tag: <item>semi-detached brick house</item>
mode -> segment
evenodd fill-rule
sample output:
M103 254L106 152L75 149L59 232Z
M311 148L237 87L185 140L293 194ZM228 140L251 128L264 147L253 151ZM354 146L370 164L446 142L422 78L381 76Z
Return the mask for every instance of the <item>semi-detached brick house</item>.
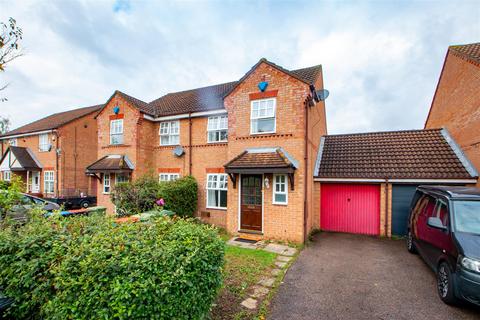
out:
M97 158L97 124L94 116L102 107L98 105L54 114L8 132L0 137L2 157L0 161L0 175L2 180L10 180L12 175L20 175L25 185L28 193L45 197L55 197L80 195L80 193L94 195L96 194L96 183L91 183L91 179L85 175L85 167Z
M314 100L315 90L323 89L322 68L318 66L295 70L287 70L262 58L240 80L207 87L168 94L148 104L116 90L96 116L98 127L98 160L87 168L87 173L98 177L98 203L107 207L109 212L115 211L109 194L116 182L138 177L153 170L160 180L169 180L188 175L194 176L199 184L198 207L197 215L206 221L224 227L230 232L259 237L297 241L301 242L312 227L310 216L313 212L313 171L320 138L326 133L325 102Z
M443 127L447 128L477 169L480 169L480 51L480 43L475 43L471 44L450 46L447 52L443 67L437 87L425 125L425 129ZM480 183L476 184L480 187Z

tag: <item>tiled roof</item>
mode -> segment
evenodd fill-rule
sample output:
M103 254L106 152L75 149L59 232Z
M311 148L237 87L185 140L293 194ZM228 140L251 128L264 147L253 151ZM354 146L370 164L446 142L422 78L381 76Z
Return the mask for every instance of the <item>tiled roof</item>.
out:
M201 88L178 92L168 94L151 102L150 105L153 111L156 116L163 116L194 112L206 111L224 108L223 101L223 97L237 82L235 81Z
M296 168L295 160L290 157L282 148L257 148L255 149L248 149L243 152L223 166L228 169L241 168L252 168L256 169L265 168Z
M154 115L154 107L148 103L145 102L141 100L127 94L118 90L116 90L114 94L118 93L120 95L126 100L141 111L145 113L150 115Z
M427 130L418 130L337 135L324 136L323 146L319 152L315 175L322 178L339 178L420 179L470 179L479 175L474 170L469 173L467 169L469 163L445 130L441 129L431 129Z
M453 51L457 54L469 60L473 61L477 63L480 63L480 41L479 43L475 43L462 45L458 45L450 46L449 49Z
M46 117L23 126L8 132L3 135L0 135L0 138L9 136L13 135L24 134L34 132L54 129L58 128L72 121L89 114L97 111L101 109L103 105L95 105L97 106L86 107L58 113L56 113Z
M108 155L101 158L90 165L86 169L86 173L105 172L113 172L126 171L130 171L134 169L133 165L130 161L127 156L123 155Z
M13 154L15 159L17 160L21 167L22 168L16 169L11 170L41 170L41 165L37 162L32 153L29 149L24 147L10 146L9 148L2 158L0 163L7 159L6 158L9 152L9 151Z
M296 78L309 84L313 84L317 77L321 71L321 65L289 71L264 59L262 59L243 77L238 81L229 82L195 89L167 94L149 103L149 108L147 113L157 116L166 116L192 112L199 112L224 108L223 98L230 92L261 63L264 62L269 64Z

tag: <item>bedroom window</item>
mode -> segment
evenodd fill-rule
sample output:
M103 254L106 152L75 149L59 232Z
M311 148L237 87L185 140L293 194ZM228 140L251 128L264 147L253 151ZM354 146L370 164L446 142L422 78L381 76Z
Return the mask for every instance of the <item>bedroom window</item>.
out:
M40 134L39 137L39 151L44 152L49 151L50 147L49 139L49 135L47 134Z
M264 99L260 100L255 100L251 102L251 134L275 133L276 129L276 118L275 114L276 104L276 99Z
M208 140L209 143L216 142L226 142L228 138L228 115L223 115L221 116L213 116L208 118L208 124L207 128Z
M163 122L160 123L160 145L164 146L173 145L178 145L179 143L179 130L180 132L179 124L180 124L178 120L177 121L173 121Z
M123 144L123 119L119 119L115 120L111 120L110 123L110 144L113 145L119 145Z

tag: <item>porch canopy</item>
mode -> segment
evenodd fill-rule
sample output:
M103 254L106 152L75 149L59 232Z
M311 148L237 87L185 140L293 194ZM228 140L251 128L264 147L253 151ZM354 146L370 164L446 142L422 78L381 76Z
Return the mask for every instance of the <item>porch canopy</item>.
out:
M275 147L271 148L253 148L247 149L224 165L225 171L230 177L235 186L236 178L236 174L253 174L276 173L280 173L287 174L289 178L292 191L294 188L294 173L298 166L298 162L281 147Z
M93 163L86 168L86 173L91 175L95 175L97 173L129 173L135 169L133 164L126 155L106 155Z
M10 146L7 150L3 156L0 161L0 170L3 171L41 171L42 167L41 163L38 161L33 153L29 148L13 146Z

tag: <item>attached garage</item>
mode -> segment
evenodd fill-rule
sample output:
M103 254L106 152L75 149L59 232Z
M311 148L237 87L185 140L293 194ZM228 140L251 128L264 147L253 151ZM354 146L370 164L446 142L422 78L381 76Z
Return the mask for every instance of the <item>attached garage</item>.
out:
M374 235L378 235L380 228L380 188L378 185L360 184L330 184L326 183L321 185L321 230L330 231L352 233Z
M478 173L445 129L429 129L427 130L417 130L338 135L333 135L322 137L316 164L314 181L321 185L314 190L319 190L319 210L317 224L320 229L325 231L355 233L380 236L405 235L410 205L417 186L422 184L447 185L463 185L476 184Z
M418 185L392 185L392 226L391 231L392 235L402 236L406 235L407 228L407 224L411 201L412 201L415 192Z

